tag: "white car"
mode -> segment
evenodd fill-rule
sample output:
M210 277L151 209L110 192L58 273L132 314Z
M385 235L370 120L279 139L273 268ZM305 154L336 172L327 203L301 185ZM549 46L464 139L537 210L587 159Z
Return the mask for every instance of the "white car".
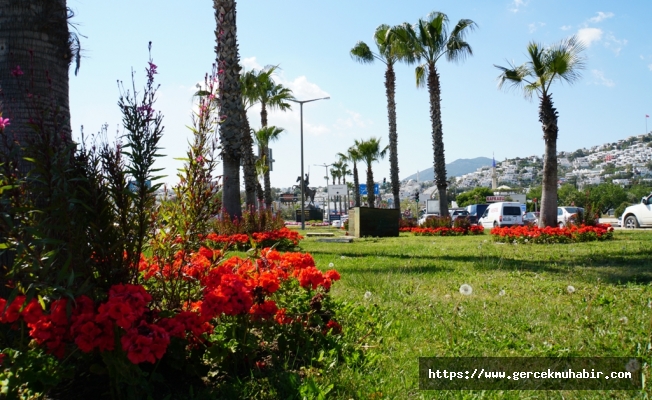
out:
M650 195L643 197L640 203L638 204L627 207L623 213L622 218L622 227L632 229L642 227L652 227L652 192Z
M479 220L479 224L486 228L501 227L517 225L523 225L521 204L517 202L499 202L490 204Z
M558 207L557 212L557 222L559 227L567 226L572 224L573 220L577 218L579 214L584 212L584 209L580 207L574 207L565 206L561 207Z

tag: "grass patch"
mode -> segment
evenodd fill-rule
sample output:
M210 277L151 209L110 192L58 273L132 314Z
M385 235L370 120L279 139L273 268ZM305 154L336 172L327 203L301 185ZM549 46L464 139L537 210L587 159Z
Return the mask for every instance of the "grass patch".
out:
M574 391L552 392L537 391L511 392L487 391L438 392L418 390L418 356L481 356L514 357L603 356L642 357L647 364L652 360L650 347L652 291L652 231L617 231L613 241L546 245L519 245L494 243L489 235L454 237L417 237L403 232L399 238L359 239L350 244L316 242L313 238L302 240L301 250L312 253L319 268L328 269L330 262L343 276L333 290L334 297L342 301L371 308L382 315L382 321L372 334L383 338L375 349L382 357L375 365L364 371L337 370L338 383L330 394L337 398L437 399L442 398L646 398L651 393ZM473 287L473 294L465 297L458 291L465 282ZM576 289L571 295L568 291L568 285Z

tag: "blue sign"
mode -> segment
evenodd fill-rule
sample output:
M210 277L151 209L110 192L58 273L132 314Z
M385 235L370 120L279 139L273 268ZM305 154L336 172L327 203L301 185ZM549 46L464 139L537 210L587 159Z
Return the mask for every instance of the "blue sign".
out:
M359 188L360 195L367 195L367 185L365 184L361 184L360 183ZM375 195L379 195L379 184L374 184L374 193Z

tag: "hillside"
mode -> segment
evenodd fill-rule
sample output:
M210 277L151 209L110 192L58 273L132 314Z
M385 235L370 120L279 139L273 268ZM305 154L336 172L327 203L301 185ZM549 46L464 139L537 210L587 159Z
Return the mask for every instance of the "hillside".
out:
M492 159L485 157L478 157L471 159L458 159L446 165L447 176L453 176L458 177L475 171L479 168L492 165ZM434 171L433 166L429 168L419 172L419 181L430 181L434 180ZM417 175L416 173L403 179L404 180L417 179Z

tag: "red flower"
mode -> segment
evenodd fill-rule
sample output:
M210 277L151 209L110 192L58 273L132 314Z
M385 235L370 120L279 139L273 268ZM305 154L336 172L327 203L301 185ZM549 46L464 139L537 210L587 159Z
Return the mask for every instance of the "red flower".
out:
M18 320L20 316L20 310L25 302L25 295L19 295L14 298L12 303L6 308L6 300L2 300L0 303L0 323L12 323Z
M298 278L300 286L306 288L310 288L315 289L324 282L324 278L322 272L313 266L311 267L305 268L299 271L294 275Z
M273 301L269 300L261 304L254 304L251 308L249 312L253 319L256 320L266 319L270 318L276 314L278 310L277 304Z
M43 317L43 309L39 303L36 299L32 299L23 310L21 314L23 318L27 324L34 324Z
M323 331L322 332L325 336L329 331L333 334L336 335L341 333L342 329L341 325L334 320L331 319L327 324Z
M283 308L277 311L275 317L276 322L282 325L285 324L289 324L293 322L293 319L287 316L286 314L286 310L287 309Z
M161 327L141 321L138 327L130 329L121 339L122 348L127 354L128 359L134 364L145 362L155 363L157 359L161 359L165 352L170 341L168 333Z

